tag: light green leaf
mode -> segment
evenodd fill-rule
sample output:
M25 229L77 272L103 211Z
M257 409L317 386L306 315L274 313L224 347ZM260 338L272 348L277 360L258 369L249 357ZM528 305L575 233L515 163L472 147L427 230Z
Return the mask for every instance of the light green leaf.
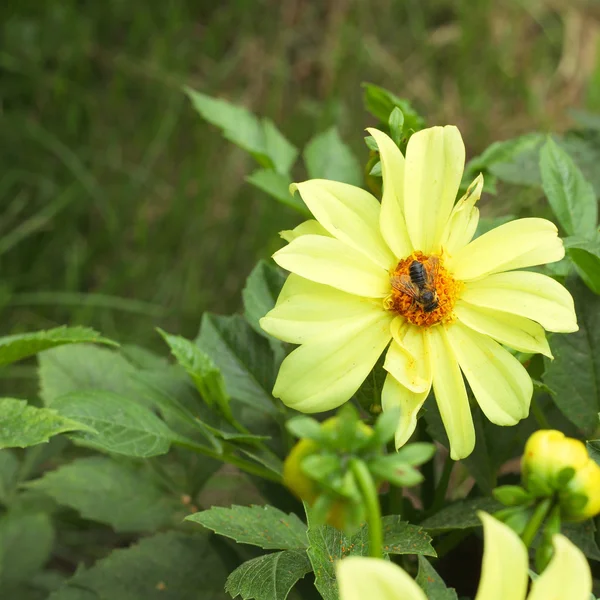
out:
M342 141L336 128L334 127L314 137L305 148L303 154L309 177L317 179L329 179L359 186L363 183L362 170L360 164L347 145Z
M205 120L221 129L225 138L252 154L262 166L275 169L279 174L288 174L298 155L297 149L281 134L270 120L258 118L245 108L220 99L210 97L186 87L185 90L194 107Z
M62 416L75 419L96 431L98 433L73 433L72 438L81 444L101 450L134 457L145 458L166 453L176 436L151 410L134 401L110 392L89 390L91 391L74 392L56 399L52 406Z
M438 556L431 544L431 538L428 534L421 526L417 526L401 520L401 517L397 515L389 515L382 518L383 540L383 548L386 553L393 554L417 554L435 557Z
M233 539L240 543L252 544L267 549L299 549L307 547L306 526L295 514L287 514L271 506L259 506L253 505L249 507L241 506L234 506L230 508L214 507L208 510L189 515L186 520L192 521L214 531L219 534Z
M484 511L491 514L504 507L501 504L492 498L475 498L456 502L442 509L437 513L421 522L419 526L426 530L433 535L459 529L465 529L477 527L481 527L481 522L477 516L477 511Z
M577 310L579 331L568 334L553 334L549 340L554 360L544 359L545 370L542 381L554 392L553 397L554 401L563 414L577 426L590 433L596 428L600 406L600 298L592 293L580 282L576 280L570 288Z
M590 239L586 239L571 237L563 240L568 256L573 262L578 273L585 283L595 294L600 295L600 233L596 232Z
M0 366L12 363L51 348L68 344L91 343L99 343L117 346L116 342L103 337L93 329L85 327L67 327L63 326L54 329L29 333L0 337Z
M0 583L3 589L29 580L37 571L41 569L50 557L54 540L54 531L49 516L45 513L27 513L7 512L0 519Z
M311 213L298 195L292 195L289 190L289 187L292 182L289 176L278 173L271 169L258 169L245 178L250 184L268 194L283 204L295 210L307 218L311 218Z
M225 379L227 389L230 395L253 408L269 414L275 414L277 410L271 393L276 376L277 368L272 350L267 339L255 332L243 318L237 315L225 317L204 313L200 333L196 341L200 348L209 355L221 371Z
M404 131L407 132L411 130L415 132L425 127L425 121L414 109L408 100L400 98L388 90L380 86L369 83L361 83L364 90L364 104L367 111L377 118L381 123L388 124L390 114L396 106L401 110L404 116Z
M581 171L575 164L571 157L549 137L540 153L540 171L542 179L542 186L554 213L568 235L592 236L596 233L598 212L596 194L591 184L586 181Z
M30 406L23 400L8 398L0 398L0 448L19 447L23 448L45 442L51 437L58 434L78 430L85 430L93 432L93 428L83 423L58 414L55 410Z
M419 570L416 579L417 584L422 588L429 600L457 600L457 595L455 590L446 586L443 580L425 557L418 556L419 566Z
M91 569L79 571L58 590L49 596L48 600L197 600L224 600L229 597L223 590L227 572L216 549L212 546L207 536L192 536L172 531L147 538L129 548L114 550L107 558L97 561Z
M77 510L83 518L107 524L119 532L149 532L169 524L173 525L184 517L185 512L182 505L172 496L167 496L147 470L131 464L121 463L107 457L95 456L86 458L79 458L52 471L47 471L41 478L28 482L27 487L52 497L57 503Z
M245 562L232 572L227 580L225 588L233 598L239 595L244 600L285 600L296 582L312 570L305 550L285 550L285 551L273 553L258 557Z

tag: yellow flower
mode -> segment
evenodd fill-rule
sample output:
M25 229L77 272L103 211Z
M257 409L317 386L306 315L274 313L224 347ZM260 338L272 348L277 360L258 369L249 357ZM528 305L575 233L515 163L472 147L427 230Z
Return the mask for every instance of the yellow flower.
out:
M533 477L545 484L554 492L558 493L563 518L577 521L591 518L600 512L600 468L589 455L583 442L579 440L567 437L562 432L555 430L540 430L532 434L526 444L522 462L522 472L525 485ZM575 472L573 478L565 484L559 477L562 470L571 467ZM581 505L570 502L574 495L587 496L587 502Z
M526 547L514 531L488 514L480 513L484 528L485 543L481 577L475 600L554 600L589 600L592 587L592 579L589 566L582 552L564 536L558 534L553 537L554 554L547 568L533 583L527 597L528 577L528 556ZM348 557L335 564L341 600L428 600L419 586L398 566L384 560L364 557Z
M410 137L405 157L387 135L375 129L369 130L379 146L383 176L383 197L381 203L368 192L347 184L325 180L312 180L293 185L316 218L282 234L289 244L274 254L274 261L291 272L273 309L261 321L262 329L283 341L301 345L283 361L272 393L290 407L308 413L330 410L351 399L388 345L384 366L388 373L382 394L382 408L401 407L401 416L396 435L396 447L404 445L416 427L417 414L432 386L448 436L454 460L469 456L476 441L463 373L485 415L498 425L514 425L528 414L533 385L524 367L502 344L520 351L552 356L543 330L566 332L577 330L572 297L566 289L548 276L518 269L560 260L565 254L555 226L545 219L529 218L509 222L471 241L480 218L475 204L482 192L483 178L478 176L458 203L454 204L464 168L465 148L457 127L449 126L422 130Z

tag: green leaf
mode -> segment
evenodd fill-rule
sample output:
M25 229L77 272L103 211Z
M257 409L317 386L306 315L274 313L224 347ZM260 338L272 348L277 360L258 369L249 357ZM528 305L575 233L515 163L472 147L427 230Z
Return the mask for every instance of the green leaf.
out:
M189 515L186 520L198 523L220 535L232 538L238 542L259 546L265 549L299 549L307 547L306 526L295 514L287 514L271 506L259 506L253 505L249 507L235 505L230 508L214 507L208 510Z
M29 406L25 400L6 398L0 398L0 448L19 447L23 448L48 441L50 437L61 433L81 430L94 431L85 424L58 414L56 410Z
M227 389L230 395L251 407L269 414L275 414L276 410L273 398L271 394L277 371L273 352L268 340L255 332L243 318L237 315L225 317L204 313L200 333L196 341L200 348L209 355L221 371L225 379Z
M404 116L402 112L399 107L395 107L390 114L388 124L389 124L390 134L392 139L397 146L400 147L403 138Z
M278 173L270 169L260 169L255 171L246 177L246 181L262 191L268 194L283 204L295 210L307 218L311 218L311 213L298 195L290 193L289 187L292 182L289 176Z
M98 561L89 570L80 570L57 591L50 595L48 600L196 600L224 600L229 597L223 590L227 573L218 553L206 536L192 536L172 531L147 538L129 548L115 550L106 558Z
M259 322L260 318L264 317L274 306L285 281L286 277L282 270L268 261L260 260L254 268L248 277L242 292L244 307L244 315L246 319L254 329L254 330L264 336L268 335L261 329Z
M298 151L277 129L269 119L259 119L244 107L234 105L226 101L205 95L186 87L185 90L194 107L205 120L221 129L225 138L252 154L261 165L273 169L282 174L288 174L298 155Z
M4 589L29 580L37 571L41 569L50 557L54 540L54 531L49 516L45 513L27 513L7 512L0 519L0 583Z
M78 433L71 436L75 441L98 450L142 458L165 454L176 436L151 410L134 401L110 392L91 391L74 392L56 399L52 405L62 416L75 419L93 429L96 433Z
M418 556L419 568L418 574L415 580L425 593L429 600L458 600L456 592L453 588L448 588L445 584L443 580L425 557Z
M401 520L401 517L397 515L389 515L382 518L383 540L383 548L386 553L393 554L416 554L436 557L437 555L431 544L431 538L425 530L420 526L414 525Z
M103 337L93 329L85 327L67 327L63 326L54 329L29 333L0 337L0 366L12 363L51 348L68 344L89 343L99 343L117 346L116 342Z
M594 520L588 520L581 523L565 523L562 527L562 533L578 546L587 557L593 560L600 561L600 549L596 540L596 528Z
M579 330L574 333L552 335L549 341L554 360L544 359L545 370L542 381L554 392L553 397L554 401L563 414L573 423L590 434L596 427L600 405L600 297L591 293L581 282L577 281L570 287L577 309Z
M600 295L600 233L596 232L593 238L589 239L584 239L571 237L563 240L567 254L573 262L578 273L585 283L596 295Z
M6 449L0 451L0 503L6 504L9 497L18 481L19 461L14 451Z
M600 465L600 440L591 440L586 442L587 449L590 456L596 463Z
M338 181L358 186L362 186L362 170L360 164L349 148L344 143L340 137L337 128L333 127L315 137L306 145L303 154L309 177L313 179L326 179Z
M285 600L296 582L313 570L305 550L285 550L285 551L273 553L258 557L245 562L232 572L226 582L225 590L234 598L239 595L244 600Z
M483 511L491 514L503 508L502 504L491 498L475 498L456 502L442 509L437 513L421 522L419 526L434 535L458 529L465 529L477 527L481 527L481 522L477 516L477 511Z
M586 181L581 171L575 164L571 157L549 137L540 153L540 169L542 180L542 186L554 213L568 235L592 236L596 233L598 213L596 194L591 184Z
M365 91L363 99L366 110L378 119L382 123L388 124L391 113L395 107L399 108L402 112L404 117L404 131L417 131L425 127L425 121L414 109L408 100L400 98L388 90L380 86L369 83L363 83L361 84Z
M41 478L28 482L27 487L52 497L57 503L77 510L83 518L107 524L119 532L151 532L165 525L174 524L184 516L183 506L173 497L167 496L147 470L131 464L121 463L107 457L95 456L86 458L79 458L52 471L47 471Z

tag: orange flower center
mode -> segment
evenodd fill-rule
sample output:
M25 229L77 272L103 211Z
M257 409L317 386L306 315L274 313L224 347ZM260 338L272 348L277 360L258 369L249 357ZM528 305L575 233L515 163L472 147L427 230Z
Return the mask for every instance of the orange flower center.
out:
M453 319L453 308L462 287L462 282L455 280L443 265L442 258L436 255L427 256L421 252L417 251L408 257L400 261L396 267L390 273L391 294L384 300L384 308L403 316L412 324L427 327Z

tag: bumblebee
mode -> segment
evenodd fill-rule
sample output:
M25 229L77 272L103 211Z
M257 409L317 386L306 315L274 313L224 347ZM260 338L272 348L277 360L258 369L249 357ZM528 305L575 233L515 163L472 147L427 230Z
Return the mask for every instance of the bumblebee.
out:
M431 312L437 308L439 304L439 299L435 287L435 280L439 266L439 258L432 256L421 262L413 260L409 267L409 274L404 274L391 277L392 288L396 291L404 293L413 299L413 302L419 305L424 312Z

